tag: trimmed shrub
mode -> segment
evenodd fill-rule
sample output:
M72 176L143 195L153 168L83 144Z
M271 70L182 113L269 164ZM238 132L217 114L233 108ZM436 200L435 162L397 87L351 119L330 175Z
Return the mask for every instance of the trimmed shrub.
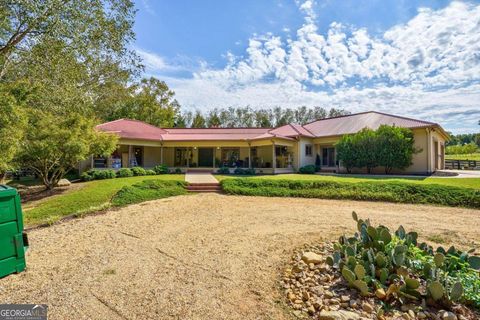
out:
M480 190L433 184L418 184L399 182L357 182L316 181L288 180L246 179L226 179L221 181L223 189L226 193L233 194L257 196L288 197L320 198L327 199L344 199L368 201L378 201L421 204L431 204L449 206L480 208Z
M112 204L115 206L122 206L152 200L173 196L186 194L188 193L185 187L187 182L181 181L149 180L146 180L131 186L126 186L119 190L112 199Z
M242 175L245 174L245 170L241 168L235 168L234 170L234 174L238 175Z
M256 173L255 169L253 168L248 168L244 170L244 174L247 175L255 175Z
M116 177L116 174L114 170L108 169L110 170L94 170L93 173L93 178L94 180L111 179Z
M222 174L228 174L230 173L230 169L227 167L220 167L217 171L217 173Z
M241 175L255 175L255 169L251 168L245 168L247 169L241 168L237 168L234 170L234 174Z
M81 178L84 181L100 180L105 179L111 179L116 177L116 175L115 171L110 169L106 170L97 170L93 169L82 173Z
M144 168L140 167L135 167L131 168L131 169L134 176L145 176L146 174L146 172Z
M299 170L300 173L305 174L314 174L316 172L316 168L315 165L308 165L301 167Z
M182 172L183 171L179 168L175 168L175 171L173 171L177 174L181 174Z
M157 174L156 171L152 170L146 170L146 175L156 175Z
M93 179L93 177L89 171L85 171L87 172L83 172L80 177L82 181L92 181Z
M168 167L165 165L158 165L153 168L153 169L156 173L157 174L168 174L169 172Z
M120 177L132 177L133 175L133 173L131 169L129 168L122 168L117 172L117 176Z

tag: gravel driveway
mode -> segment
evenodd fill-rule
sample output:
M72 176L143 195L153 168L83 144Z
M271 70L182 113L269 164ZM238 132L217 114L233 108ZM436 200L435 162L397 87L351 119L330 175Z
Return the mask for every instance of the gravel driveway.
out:
M0 303L48 303L50 319L283 319L290 317L283 307L281 294L277 286L278 275L294 247L316 240L337 238L341 234L354 228L350 212L355 209L361 217L369 217L376 222L391 226L401 223L422 230L421 236L438 235L459 245L479 247L478 230L480 223L480 210L364 202L309 199L242 197L213 194L198 194L148 202L100 215L74 220L47 228L31 231L29 235L31 245L27 258L28 271L0 279Z

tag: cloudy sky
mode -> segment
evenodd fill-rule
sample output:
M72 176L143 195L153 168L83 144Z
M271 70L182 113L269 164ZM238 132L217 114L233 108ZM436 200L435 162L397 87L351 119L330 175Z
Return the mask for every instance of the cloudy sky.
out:
M206 1L186 0L137 0L136 39L135 48L145 62L145 76L153 75L165 81L176 93L177 98L185 109L207 110L215 107L242 106L250 105L255 108L279 106L292 107L304 105L343 108L353 112L375 110L438 122L448 130L457 133L478 132L480 116L480 1L467 2L395 0L344 0L340 1L302 0L244 0L240 1L210 0Z

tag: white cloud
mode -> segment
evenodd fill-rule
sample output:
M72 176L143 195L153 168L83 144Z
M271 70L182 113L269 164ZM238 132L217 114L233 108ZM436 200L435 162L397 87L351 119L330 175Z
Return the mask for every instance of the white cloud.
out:
M142 49L136 48L135 50L139 56L140 56L143 61L143 63L147 69L148 71L153 72L163 71L169 67L166 63L164 59L160 56L156 54Z
M463 2L453 2L442 10L420 9L417 15L405 24L397 25L378 37L370 35L366 29L349 27L333 22L325 34L319 33L315 23L315 2L308 0L298 4L300 10L305 16L305 22L297 31L294 39L268 34L263 36L254 35L249 41L245 57L228 57L228 65L222 69L205 68L194 74L193 79L170 79L169 82L176 92L179 100L183 105L197 108L234 105L273 106L322 105L326 107L340 107L353 111L376 110L412 116L440 122L448 129L475 130L480 114L480 6ZM164 61L147 52L143 54L147 65L164 68Z

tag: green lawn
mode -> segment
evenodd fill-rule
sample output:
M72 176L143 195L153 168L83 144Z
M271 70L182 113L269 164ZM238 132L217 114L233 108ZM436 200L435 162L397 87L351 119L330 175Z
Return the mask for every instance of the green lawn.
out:
M46 198L35 203L29 204L24 208L24 219L25 225L29 226L47 223L52 223L68 215L80 215L105 209L112 206L111 200L116 193L125 186L130 186L137 183L148 180L169 180L184 181L184 175L157 175L153 176L142 176L126 178L119 178L104 180L99 180L82 183L83 186L73 185L80 188L75 188L66 193Z
M471 154L447 154L445 155L445 159L462 160L475 160L480 161L480 153L475 153Z
M480 189L480 178L447 178L425 177L393 177L391 178L383 176L348 175L346 174L341 176L297 174L285 174L281 175L246 176L226 175L214 175L219 181L230 178L254 178L258 179L285 180L329 181L348 182L355 182L353 183L373 181L389 183L390 182L403 182L417 184L437 184L450 186L465 187L469 188Z

